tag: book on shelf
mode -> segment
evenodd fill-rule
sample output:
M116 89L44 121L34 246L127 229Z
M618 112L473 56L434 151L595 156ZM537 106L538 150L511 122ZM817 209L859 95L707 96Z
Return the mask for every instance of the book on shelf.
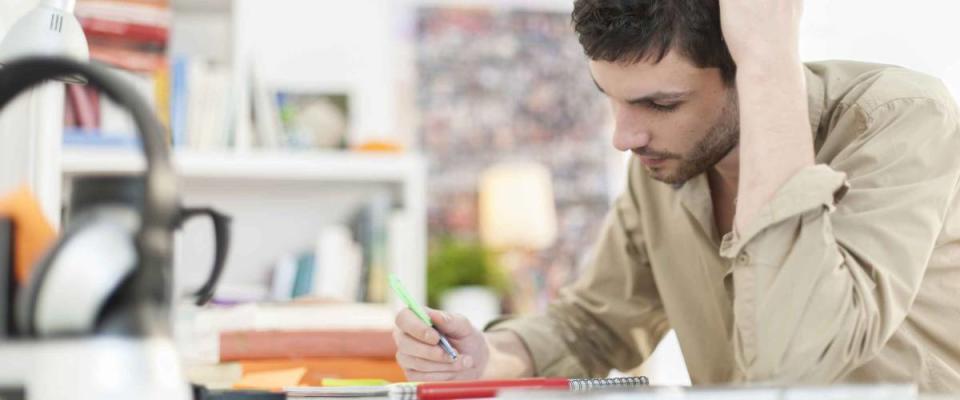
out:
M315 254L309 252L300 255L297 259L296 264L296 272L291 297L297 298L311 295L314 291L314 276L316 268L316 258Z
M321 229L316 243L317 270L315 274L314 293L315 297L344 301L357 301L362 261L361 245L353 240L349 228L343 225L330 225Z
M346 302L356 301L361 263L359 245L353 241L347 228L339 225L331 225L321 229L314 248L295 254L287 254L280 257L273 267L271 274L269 299L276 301L281 301L307 297Z
M99 40L103 39L127 42L132 46L155 45L161 48L165 46L169 39L169 26L163 23L157 24L144 23L121 19L110 19L95 15L87 17L79 17L78 19L88 39L94 39Z
M387 300L388 288L387 279L389 264L387 231L393 207L393 200L388 192L378 192L371 197L356 213L351 223L356 241L362 245L362 261L358 301L383 302Z
M100 104L99 92L91 86L72 85L66 85L68 103L65 109L66 126L78 127L81 131L92 132L99 128L100 124Z
M186 71L186 76L177 78L186 84L184 93L175 94L170 97L185 102L186 111L185 113L186 121L180 123L186 130L174 134L174 146L201 150L222 149L230 147L233 140L231 126L233 118L230 101L232 90L231 84L232 72L229 67L208 62L205 60L193 58L182 61L187 63L186 68L174 68L175 73Z
M160 49L156 50L119 45L119 42L97 42L95 46L90 46L90 55L91 59L110 66L133 72L151 75L157 71L167 67L167 61L166 56Z
M405 220L393 208L393 198L387 191L375 194L361 205L345 225L334 224L321 228L313 249L304 249L301 253L282 255L274 265L270 285L270 299L279 300L312 297L331 300L382 303L388 301L387 276L389 271L399 269L396 260L403 256L401 248L390 241L401 241L409 224L397 224Z
M169 27L171 19L171 11L169 1L163 0L78 0L74 13L78 19L91 18L99 18L111 21L124 22L153 26Z
M167 68L167 60L166 55L172 16L169 4L163 1L102 0L79 0L75 8L75 13L87 38L91 59L121 69L150 76L159 70Z
M271 272L270 293L269 299L273 301L288 301L292 299L298 270L297 259L292 255L286 255L281 257L275 264Z
M269 149L281 147L280 133L281 127L279 108L276 102L276 93L268 88L267 84L262 78L262 73L259 69L258 65L251 66L251 74L250 78L251 86L251 117L253 121L254 137L254 144L259 147Z
M93 146L124 147L135 146L139 143L134 122L129 112L102 94L97 89L87 86L65 85L64 144L70 146ZM162 117L161 107L156 107L156 96L162 96L157 89L157 76L147 76L114 68L114 73L131 86L155 107L157 114Z

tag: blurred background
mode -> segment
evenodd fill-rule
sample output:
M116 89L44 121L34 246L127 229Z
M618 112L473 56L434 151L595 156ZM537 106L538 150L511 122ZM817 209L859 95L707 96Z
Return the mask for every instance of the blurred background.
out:
M570 0L357 0L346 2L311 0L78 0L75 11L89 43L91 58L114 69L151 101L175 151L183 201L187 206L210 206L232 216L232 239L224 276L212 306L199 308L177 301L176 335L195 381L229 386L251 374L302 365L309 371L305 380L331 376L403 378L393 362L389 329L398 303L385 284L388 273L398 274L416 298L432 306L463 313L480 327L498 315L540 313L563 286L578 277L609 203L623 190L625 155L612 149L609 106L591 83L584 57L569 24ZM118 106L88 87L55 86L21 100L0 117L0 194L26 181L36 190L49 219L60 225L77 176L133 174L142 169L132 122ZM803 59L853 59L903 65L939 76L956 93L960 92L960 55L950 39L960 37L959 4L937 0L900 1L892 0L807 0L801 43ZM201 285L210 272L215 241L210 224L189 222L177 236L175 290L180 299ZM659 384L689 384L675 338L668 336L654 358L639 370ZM0 35L38 2L34 0L0 0ZM370 332L369 347L334 350L346 331ZM45 135L21 135L25 131L43 131ZM31 137L55 137L54 143Z

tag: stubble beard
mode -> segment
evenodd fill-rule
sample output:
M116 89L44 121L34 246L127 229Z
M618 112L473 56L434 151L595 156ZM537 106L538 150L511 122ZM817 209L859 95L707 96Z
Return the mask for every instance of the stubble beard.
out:
M679 159L679 164L673 172L668 175L661 175L655 169L650 171L653 178L664 183L675 185L679 185L708 170L729 154L739 143L739 117L738 104L734 94L724 108L718 122L711 127L709 132L699 141L687 155Z

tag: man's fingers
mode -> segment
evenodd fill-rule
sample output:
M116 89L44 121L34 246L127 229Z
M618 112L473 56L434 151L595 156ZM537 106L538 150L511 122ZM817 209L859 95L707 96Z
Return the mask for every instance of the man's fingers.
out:
M466 337L474 333L475 329L465 317L459 314L450 313L429 309L426 311L438 329L450 338L454 339L458 339Z
M395 331L394 336L395 343L397 344L397 352L411 356L436 362L450 364L454 362L446 352L439 346L426 344L419 341L409 335L399 331Z
M463 362L459 360L452 363L442 363L432 361L402 353L397 353L396 360L403 369L419 372L458 372L464 369Z
M398 328L408 335L424 343L435 344L439 342L439 335L436 330L426 324L421 320L409 309L402 309L397 315L395 319L395 323Z

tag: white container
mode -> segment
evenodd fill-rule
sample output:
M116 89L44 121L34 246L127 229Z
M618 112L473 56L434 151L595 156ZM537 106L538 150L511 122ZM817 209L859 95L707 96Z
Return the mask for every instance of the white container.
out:
M488 288L483 286L464 286L447 290L441 297L440 302L441 308L445 311L464 315L471 323L474 326L481 329L488 323L496 318L500 315L500 299L495 292Z

